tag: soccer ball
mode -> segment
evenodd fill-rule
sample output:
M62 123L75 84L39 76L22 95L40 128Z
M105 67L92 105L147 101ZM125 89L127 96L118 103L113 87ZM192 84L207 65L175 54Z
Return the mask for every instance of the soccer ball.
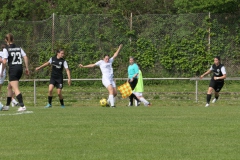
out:
M103 97L100 101L100 105L103 107L106 107L107 103L107 100L104 98Z

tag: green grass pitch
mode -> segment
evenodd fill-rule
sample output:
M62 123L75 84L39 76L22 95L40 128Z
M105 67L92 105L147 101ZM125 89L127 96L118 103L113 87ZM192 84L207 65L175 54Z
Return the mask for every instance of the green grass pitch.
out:
M117 108L100 107L98 99L71 100L72 95L69 93L74 91L74 88L66 87L64 91L66 108L61 108L57 99L53 99L53 107L48 109L43 108L47 100L47 88L38 88L38 103L34 106L33 102L27 98L32 94L31 89L22 87L23 93L28 111L21 114L16 113L17 108L10 108L10 111L0 111L1 128L0 159L9 160L17 159L32 160L32 159L39 160L45 159L52 160L78 159L97 160L109 159L114 160L157 160L161 159L178 160L195 160L210 159L214 160L239 159L240 155L239 148L240 141L239 136L240 117L239 114L239 104L237 100L232 101L221 99L216 103L205 109L204 96L200 102L196 103L193 96L192 100L166 99L150 99L153 104L150 108L142 105L138 107L126 107L128 99L117 99ZM149 99L150 96L146 94Z

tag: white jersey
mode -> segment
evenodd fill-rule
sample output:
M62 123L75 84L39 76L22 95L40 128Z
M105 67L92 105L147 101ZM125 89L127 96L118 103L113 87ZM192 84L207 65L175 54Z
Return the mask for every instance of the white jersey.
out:
M0 58L4 59L3 58L3 53L4 52L0 51ZM0 72L2 72L2 62L0 65ZM6 69L4 69L3 74L4 75L6 75Z
M113 56L112 59L111 57L107 63L103 60L101 60L95 63L95 65L99 66L101 70L103 78L104 77L109 77L113 76L113 71L112 64L114 60Z

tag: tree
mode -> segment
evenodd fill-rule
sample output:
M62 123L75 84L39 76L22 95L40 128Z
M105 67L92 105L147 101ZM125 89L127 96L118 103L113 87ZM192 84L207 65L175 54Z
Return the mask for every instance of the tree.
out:
M175 8L176 8L178 13L200 13L204 12L219 13L232 13L240 10L240 1L238 0L175 0L174 3Z

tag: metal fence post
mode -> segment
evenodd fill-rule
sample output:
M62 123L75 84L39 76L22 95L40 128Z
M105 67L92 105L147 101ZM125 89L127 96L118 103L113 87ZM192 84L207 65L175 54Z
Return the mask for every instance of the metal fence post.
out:
M198 80L196 78L196 102L198 102Z
M130 31L132 31L132 20L133 16L131 12L130 17ZM131 35L129 39L130 43L131 45L132 39Z
M53 12L53 14L52 17L53 15L52 22L52 52L54 52L54 48L55 34L55 15Z
M34 78L34 107L36 104L36 80Z
M209 26L208 33L208 51L210 54L211 42L211 28ZM208 17L209 15L209 19L211 19L211 14L210 11Z

